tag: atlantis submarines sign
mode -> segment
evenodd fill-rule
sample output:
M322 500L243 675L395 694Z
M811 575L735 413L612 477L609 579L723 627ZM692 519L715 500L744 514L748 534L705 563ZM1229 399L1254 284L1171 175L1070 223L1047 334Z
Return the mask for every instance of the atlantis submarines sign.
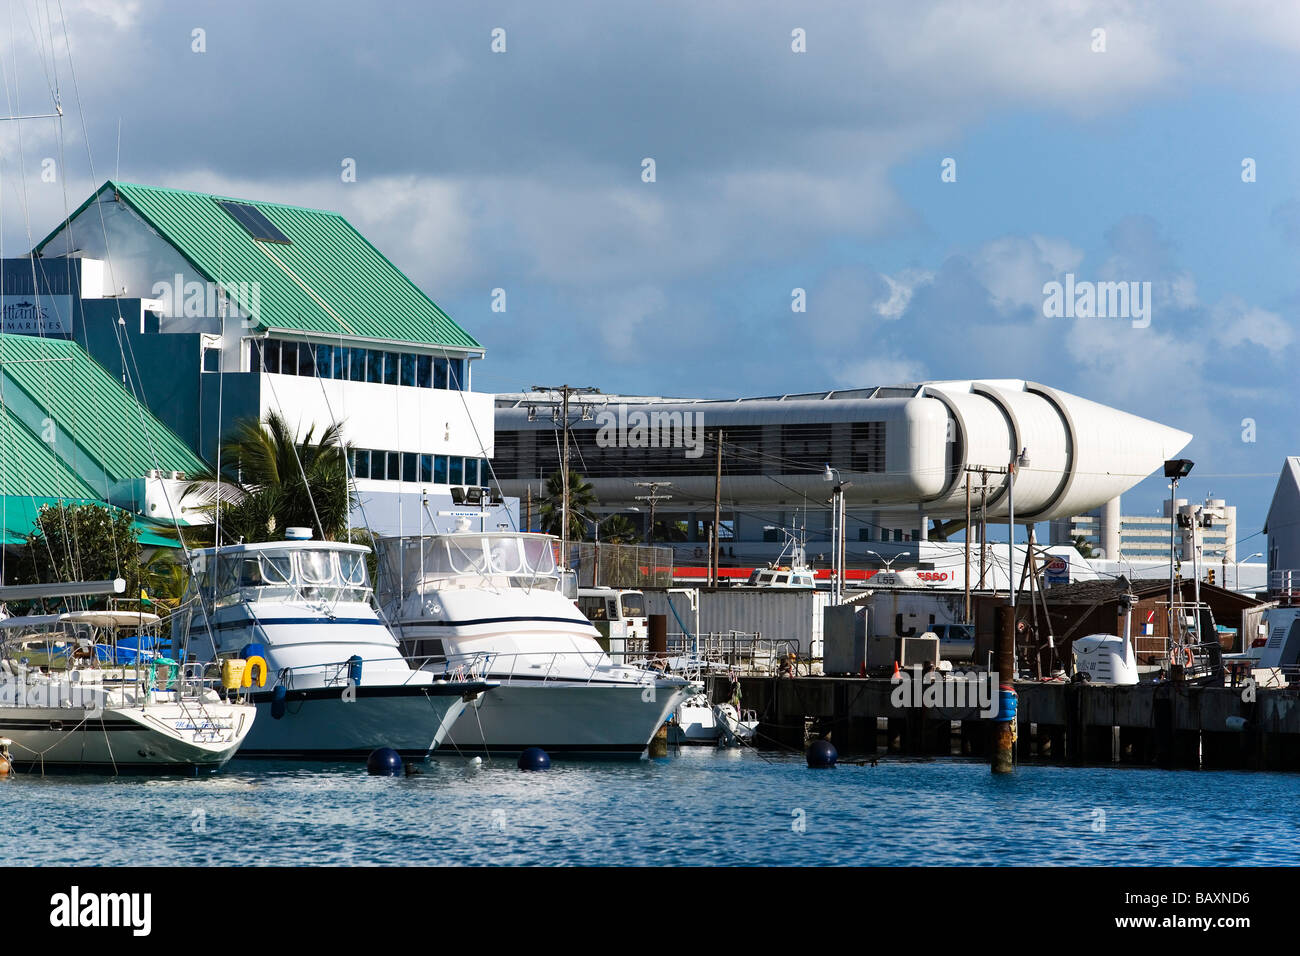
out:
M24 334L67 334L71 332L71 295L44 295L40 296L7 294L0 297L0 332Z

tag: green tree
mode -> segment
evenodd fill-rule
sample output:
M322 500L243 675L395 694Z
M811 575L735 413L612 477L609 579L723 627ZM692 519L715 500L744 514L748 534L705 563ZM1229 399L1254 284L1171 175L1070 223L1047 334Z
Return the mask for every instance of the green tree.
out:
M569 541L581 541L585 536L584 528L588 523L582 515L589 513L598 504L593 488L580 474L569 471L568 536ZM557 536L561 534L562 518L562 508L564 496L562 473L557 471L547 479L545 496L540 504L539 512L543 531Z
M211 503L203 507L214 514L219 510L223 541L240 540L251 543L279 539L287 527L309 527L319 539L332 540L345 536L355 496L348 478L347 458L352 446L342 441L338 423L332 424L316 438L313 426L300 440L279 412L271 412L264 424L255 419L240 419L222 444L222 476L210 472L197 476L189 489L207 494ZM205 526L199 535L208 534L209 542L216 526Z
M600 527L600 539L602 543L611 543L634 544L639 542L640 536L633 522L624 515L614 515L603 521Z
M125 597L137 597L140 591L142 576L139 534L131 514L118 508L95 504L61 504L44 505L39 509L35 531L26 536L18 556L18 578L23 583L43 583L110 580L121 577L126 581ZM108 599L104 597L92 601L93 606L105 607Z
M1072 537L1072 541L1076 547L1081 556L1087 559L1093 558L1095 554L1094 550L1089 542L1081 535L1076 535Z

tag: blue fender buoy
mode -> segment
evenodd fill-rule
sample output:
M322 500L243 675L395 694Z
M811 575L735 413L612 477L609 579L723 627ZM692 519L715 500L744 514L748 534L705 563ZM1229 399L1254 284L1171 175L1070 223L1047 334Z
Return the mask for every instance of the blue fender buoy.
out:
M405 770L403 759L393 748L381 747L371 752L367 759L367 770L369 774L374 775L398 776L404 774Z
M807 765L811 768L831 768L836 765L838 758L838 753L832 742L822 739L813 741L809 746L806 753Z
M266 659L267 653L264 644L255 642L244 645L240 651L238 656L242 659L247 659L253 656L258 656Z
M531 771L540 771L549 769L551 764L550 756L543 749L536 747L529 747L523 751L518 760L518 766L520 770Z
M270 710L271 717L277 720L281 719L285 715L286 709L286 698L287 694L286 689L283 684L278 684L273 688Z

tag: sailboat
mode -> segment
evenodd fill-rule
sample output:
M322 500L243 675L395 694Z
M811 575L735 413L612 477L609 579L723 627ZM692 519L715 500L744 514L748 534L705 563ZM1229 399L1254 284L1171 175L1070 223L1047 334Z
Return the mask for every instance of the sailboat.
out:
M0 734L13 765L21 771L194 773L217 770L233 756L254 724L255 706L216 678L205 678L202 665L184 664L159 652L155 633L160 617L144 611L109 609L7 617L0 621ZM54 597L122 593L126 583L118 578L111 582L84 582L4 588L7 597Z

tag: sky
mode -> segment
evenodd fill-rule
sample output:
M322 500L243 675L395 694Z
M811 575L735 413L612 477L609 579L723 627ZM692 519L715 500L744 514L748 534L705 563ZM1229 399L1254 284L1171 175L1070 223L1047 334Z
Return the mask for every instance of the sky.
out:
M108 177L339 210L487 348L474 374L476 390L513 391L566 381L612 392L728 397L954 378L1028 378L1189 431L1196 437L1183 453L1198 464L1179 495L1225 497L1238 506L1240 555L1264 548L1260 530L1284 456L1300 452L1296 438L1300 227L1300 4L944 2L481 2L154 2L150 0L11 0L0 17L7 116L49 113L57 85L65 117L0 123L0 231L7 254L24 252ZM1075 280L1150 283L1150 322L1045 315L1045 284ZM1157 514L1168 485L1153 477L1125 495L1125 513Z

